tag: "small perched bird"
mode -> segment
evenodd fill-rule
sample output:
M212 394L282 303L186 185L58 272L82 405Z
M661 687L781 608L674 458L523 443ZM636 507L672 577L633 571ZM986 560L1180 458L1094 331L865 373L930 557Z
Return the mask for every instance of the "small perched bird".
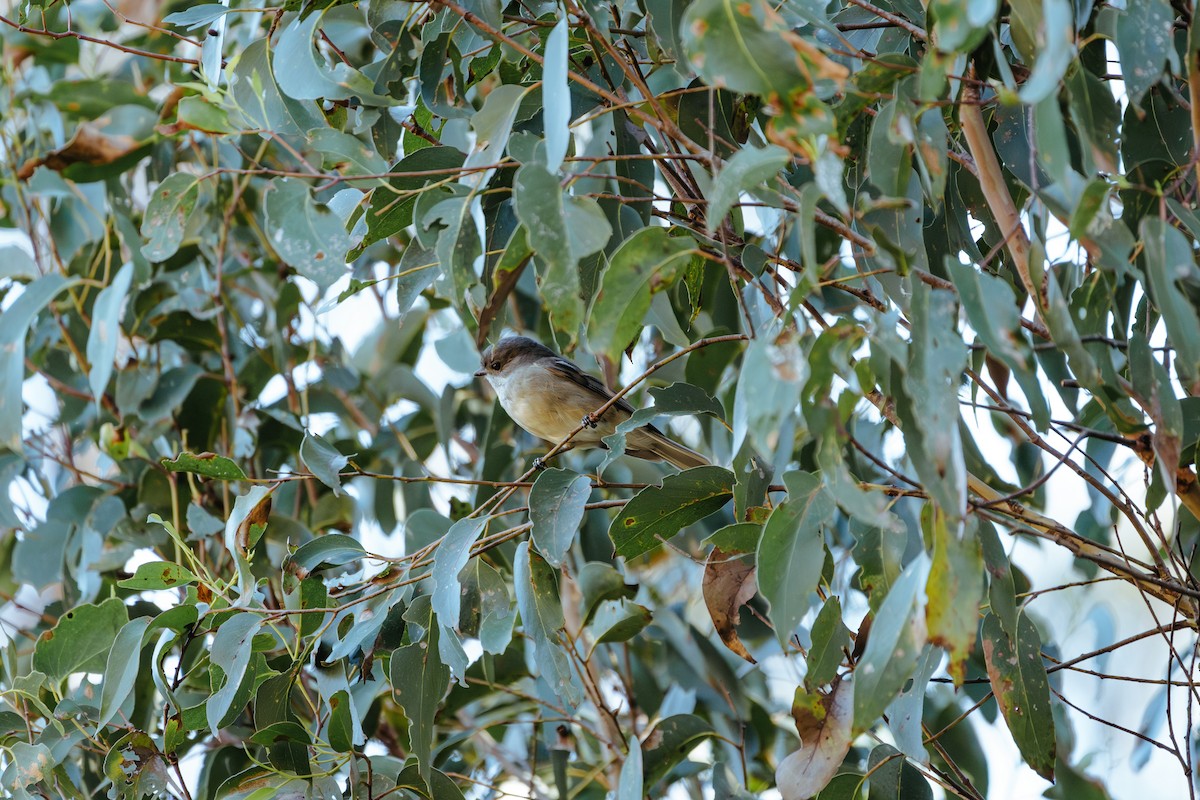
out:
M589 416L614 396L601 381L581 370L577 365L530 338L518 336L505 338L485 350L481 358L481 369L474 374L486 379L496 392L503 408L519 426L540 438L557 444L581 423L586 427L569 442L570 447L606 447L601 439L615 431L617 425L630 417L635 409L622 398L597 421ZM626 454L652 461L667 461L682 470L710 464L704 456L673 441L652 425L646 425L629 432L626 438Z

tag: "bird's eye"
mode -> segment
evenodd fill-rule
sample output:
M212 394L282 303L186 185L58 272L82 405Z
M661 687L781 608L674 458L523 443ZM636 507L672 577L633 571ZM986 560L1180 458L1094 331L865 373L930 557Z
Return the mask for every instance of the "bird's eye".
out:
M493 361L490 366L491 366L491 369L495 370L499 370L501 366L500 362L498 361Z

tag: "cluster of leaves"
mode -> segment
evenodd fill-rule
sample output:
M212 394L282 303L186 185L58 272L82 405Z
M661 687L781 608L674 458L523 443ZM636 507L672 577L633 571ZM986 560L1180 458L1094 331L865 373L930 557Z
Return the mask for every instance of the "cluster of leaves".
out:
M716 798L899 797L985 797L990 777L976 727L1002 717L1025 763L1067 797L1106 797L1074 752L1070 706L1052 672L1159 632L1167 703L1192 718L1200 499L1200 274L1195 259L1200 40L1185 3L1145 0L1134 13L1084 0L952 0L541 2L375 0L261 7L148 2L26 2L0 21L4 91L0 222L26 241L0 245L0 486L0 594L4 598L0 784L10 796L485 797L519 786L532 797L633 798L711 791ZM539 474L523 466L544 451L469 381L478 348L507 329L533 333L616 383L628 358L654 405L619 428L605 454L569 455ZM1160 619L1151 631L1063 661L1045 636L1028 577L1008 556L1013 537L1073 553L1079 566L1063 583L1133 586ZM676 475L622 456L627 430L659 417L694 419L678 429L714 462ZM1156 742L1153 718L1137 734L1192 776L1190 741ZM1046 487L1057 472L1087 508L1065 523ZM1145 465L1137 500L1109 472L1128 456ZM1115 45L1126 96L1114 96L1108 47Z

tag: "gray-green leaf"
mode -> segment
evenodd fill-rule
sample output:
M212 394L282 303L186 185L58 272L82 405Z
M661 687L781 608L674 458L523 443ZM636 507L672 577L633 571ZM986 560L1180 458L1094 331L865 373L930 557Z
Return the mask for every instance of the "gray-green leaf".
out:
M584 507L591 492L591 483L588 477L562 469L550 469L542 472L535 481L530 493L529 506L533 540L539 551L553 567L560 567L583 519Z
M97 297L92 313L92 325L89 331L86 351L89 364L89 385L98 406L114 369L114 359L120 333L121 311L133 277L133 262L127 262L121 268L108 286L103 289Z
M823 568L825 551L824 528L833 515L835 504L822 485L821 477L815 473L790 472L783 475L789 498L774 509L764 528L757 552L757 579L760 591L770 604L770 616L780 641L786 643L810 607L809 595L815 590Z

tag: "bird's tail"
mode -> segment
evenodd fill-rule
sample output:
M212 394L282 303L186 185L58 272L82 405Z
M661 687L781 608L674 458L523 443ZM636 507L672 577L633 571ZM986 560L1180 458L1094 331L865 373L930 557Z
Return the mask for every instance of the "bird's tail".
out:
M626 454L651 461L665 460L681 470L710 465L709 460L697 452L670 439L653 427L644 427L631 432L627 440Z

